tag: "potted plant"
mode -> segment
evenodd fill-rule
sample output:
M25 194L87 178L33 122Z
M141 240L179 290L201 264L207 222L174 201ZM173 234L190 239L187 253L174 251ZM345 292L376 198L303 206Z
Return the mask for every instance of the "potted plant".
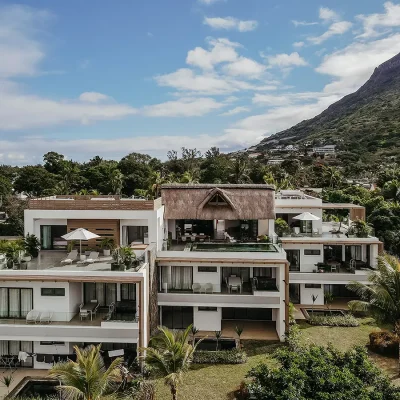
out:
M350 228L351 229L352 228L356 237L361 238L367 238L371 233L372 229L370 225L364 221L359 219L358 218L355 222L354 220Z
M6 255L7 263L7 268L11 269L12 268L18 265L20 265L24 250L24 242L20 240L15 240L17 241L10 241L7 243L5 255Z
M285 220L281 218L277 218L275 221L275 232L278 236L282 237L284 234L288 234L290 231L289 225L288 224Z
M120 271L125 271L128 267L128 269L132 267L133 264L136 259L136 256L134 252L130 247L126 246L123 247L115 248L112 254L113 260L111 264L111 270Z
M266 235L259 235L261 236L257 236L259 237L257 238L259 242L268 243L269 241L269 237Z
M106 256L110 256L112 250L114 250L115 246L115 242L114 238L108 237L104 237L101 242L100 245L100 247L103 251L103 255Z
M34 258L38 257L41 246L41 244L39 240L34 234L29 234L29 233L25 236L24 241L24 247L27 254L27 256ZM30 259L26 259L26 261L30 261Z
M70 240L72 241L68 241L67 246L67 252L70 253L74 248L77 242L74 240Z

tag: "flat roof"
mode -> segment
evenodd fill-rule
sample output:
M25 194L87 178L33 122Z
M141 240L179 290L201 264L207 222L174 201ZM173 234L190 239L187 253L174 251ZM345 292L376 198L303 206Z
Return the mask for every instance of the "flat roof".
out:
M322 208L325 209L363 209L366 208L360 205L349 203L322 203Z

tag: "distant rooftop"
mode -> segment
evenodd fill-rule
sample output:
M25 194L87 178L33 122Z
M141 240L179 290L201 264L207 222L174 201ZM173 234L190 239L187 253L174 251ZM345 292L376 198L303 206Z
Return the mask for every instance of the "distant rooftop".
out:
M123 198L117 195L58 195L32 199L28 200L28 209L45 210L155 210L161 207L161 198L154 200L150 200L130 198Z

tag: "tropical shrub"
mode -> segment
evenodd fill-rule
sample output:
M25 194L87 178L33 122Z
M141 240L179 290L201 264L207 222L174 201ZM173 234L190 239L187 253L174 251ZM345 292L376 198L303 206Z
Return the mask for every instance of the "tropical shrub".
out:
M312 314L308 320L311 325L323 326L342 327L355 327L359 326L358 320L353 316L349 314L344 315L325 315L327 316L316 315L312 316Z
M202 364L242 364L247 361L247 357L246 353L240 350L236 349L231 350L207 351L197 350L194 354L193 363Z
M371 332L369 335L370 346L369 346L372 351L382 354L387 355L393 355L398 356L399 350L399 339L397 335L391 332L383 331L377 332Z
M281 218L277 218L275 221L275 233L279 236L281 237L282 236L285 234L289 233L290 229L289 226L285 220Z

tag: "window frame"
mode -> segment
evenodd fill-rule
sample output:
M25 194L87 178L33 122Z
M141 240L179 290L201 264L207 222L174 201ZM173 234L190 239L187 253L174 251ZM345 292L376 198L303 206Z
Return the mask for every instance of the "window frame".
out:
M218 307L199 306L198 307L198 311L201 312L218 312Z
M42 287L41 290L41 296L46 297L64 297L66 296L66 292L65 288L57 288L51 287L53 288ZM44 294L44 290L45 292L46 290L50 291L50 294ZM62 291L63 294L57 294L57 291Z
M319 249L304 249L304 255L307 256L320 256L321 254L321 250Z
M218 271L218 267L216 266L198 266L198 272L201 273L217 273Z

